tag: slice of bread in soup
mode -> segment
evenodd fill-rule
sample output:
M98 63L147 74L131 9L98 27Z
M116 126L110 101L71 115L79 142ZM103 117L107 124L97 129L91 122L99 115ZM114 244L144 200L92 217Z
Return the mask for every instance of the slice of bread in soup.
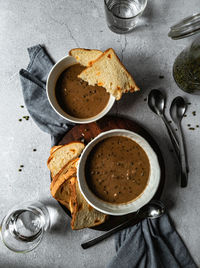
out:
M85 81L90 85L94 85L103 86L107 92L111 94L118 100L120 99L123 93L138 91L139 89L136 84L132 77L120 61L116 54L112 48L106 50L103 54L94 61L92 65L88 67L79 74L78 77Z
M106 219L107 217L108 216L96 210L87 203L80 191L78 184L77 178L75 177L74 177L71 182L70 186L71 190L70 209L72 216L71 226L73 230L76 230L84 228L91 227L102 224Z
M91 66L93 62L94 61L100 56L104 53L103 52L99 50L93 49L86 49L80 48L76 48L69 51L69 55L74 57L77 61L79 63L84 66Z
M69 161L70 161L76 158L80 155L83 150L85 146L83 143L79 142L71 142L71 143L64 145L61 147L55 150L50 156L47 162L47 165L51 172L52 179Z

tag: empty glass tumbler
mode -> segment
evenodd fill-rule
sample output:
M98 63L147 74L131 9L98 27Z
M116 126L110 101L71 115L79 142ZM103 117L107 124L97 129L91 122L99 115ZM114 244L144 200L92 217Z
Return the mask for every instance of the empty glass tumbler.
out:
M33 203L25 203L17 206L10 210L7 215L3 219L0 227L1 235L2 240L6 247L13 251L20 253L28 252L32 250L41 242L42 238L50 223L48 210L43 204L39 202Z
M104 0L105 11L107 23L109 28L114 32L122 34L122 33L126 33L134 29L134 28L138 22L139 18L142 14L146 6L147 2L147 0Z

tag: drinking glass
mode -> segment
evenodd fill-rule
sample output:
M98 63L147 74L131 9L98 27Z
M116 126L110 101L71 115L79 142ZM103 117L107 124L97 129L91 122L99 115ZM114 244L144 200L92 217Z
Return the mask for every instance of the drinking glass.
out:
M136 25L146 6L147 2L147 0L104 0L104 4L106 17L108 26L113 32L120 33L125 33L131 31Z
M17 206L10 210L7 215L3 219L0 227L1 235L2 240L6 247L15 252L19 252L23 253L28 252L34 249L41 241L43 237L44 233L48 228L50 224L50 220L48 211L46 207L40 202L36 202L32 203L28 202Z

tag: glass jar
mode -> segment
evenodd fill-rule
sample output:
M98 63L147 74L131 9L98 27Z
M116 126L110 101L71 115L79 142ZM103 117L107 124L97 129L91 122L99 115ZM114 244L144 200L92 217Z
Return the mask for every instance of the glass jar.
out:
M179 88L187 92L188 93L200 95L200 35L194 41L179 54L175 60L173 67L173 76ZM172 26L168 36L175 40L187 37L195 34L200 32L200 13L192 16L188 17L177 24Z

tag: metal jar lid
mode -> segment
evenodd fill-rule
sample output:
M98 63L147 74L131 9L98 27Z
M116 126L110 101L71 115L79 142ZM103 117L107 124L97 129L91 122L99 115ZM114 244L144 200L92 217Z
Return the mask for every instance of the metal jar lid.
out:
M177 39L181 39L195 34L199 32L200 32L200 13L198 14L194 14L191 16L187 17L171 27L168 36L175 40Z

